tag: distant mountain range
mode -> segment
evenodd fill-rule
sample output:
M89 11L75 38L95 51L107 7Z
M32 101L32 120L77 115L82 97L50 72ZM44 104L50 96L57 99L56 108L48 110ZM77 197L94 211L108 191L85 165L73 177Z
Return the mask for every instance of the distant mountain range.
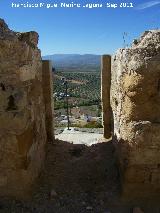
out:
M101 57L100 55L88 54L81 55L79 54L52 54L54 55L49 55L41 57L45 60L51 60L53 64L53 66L56 70L65 71L99 71L100 69Z

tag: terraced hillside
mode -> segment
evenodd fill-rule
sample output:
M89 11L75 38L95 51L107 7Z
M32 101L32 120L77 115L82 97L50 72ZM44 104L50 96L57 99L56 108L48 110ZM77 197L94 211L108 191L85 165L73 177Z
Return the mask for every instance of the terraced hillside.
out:
M59 71L54 73L54 87L55 107L56 109L60 108L64 108L64 98L65 88L61 81L62 77L66 78L68 85L69 103L71 107L74 106L83 106L96 105L100 105L100 90L101 86L100 77L100 72L59 72Z

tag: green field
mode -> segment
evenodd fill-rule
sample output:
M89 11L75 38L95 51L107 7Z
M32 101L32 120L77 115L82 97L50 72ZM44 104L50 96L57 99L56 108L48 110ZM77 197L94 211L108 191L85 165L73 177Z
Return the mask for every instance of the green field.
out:
M60 93L65 93L65 87L62 83L61 78L63 77L67 79L68 85L69 103L70 107L75 106L83 106L96 105L100 105L101 100L100 96L101 82L100 73L99 71L93 72L64 72L56 71L58 72L54 72L54 94L56 93L55 98L54 96L55 102L55 109L64 108L65 108L65 103L64 98L60 97Z

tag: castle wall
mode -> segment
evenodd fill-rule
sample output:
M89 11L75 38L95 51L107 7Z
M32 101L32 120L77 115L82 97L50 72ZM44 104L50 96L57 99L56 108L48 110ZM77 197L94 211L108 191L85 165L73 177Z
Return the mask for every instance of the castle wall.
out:
M112 57L112 67L111 64L111 57L107 55L102 56L102 95L104 138L110 138L112 130L112 111L114 125L113 140L117 149L122 185L123 195L127 197L151 196L160 193L160 86L160 32L159 30L145 32L140 39L134 41L131 48L121 49ZM53 117L52 82L52 76L51 63L48 61L42 61L40 51L37 46L38 42L38 35L36 32L18 33L11 31L1 18L0 20L0 195L13 196L19 198L25 197L30 194L34 181L38 176L43 166L45 155L45 146L47 141L53 141L54 137L53 129L54 125Z
M111 118L112 116L110 102L110 96L111 78L111 56L109 55L103 55L101 58L101 91L102 109L103 122L104 132L104 138L109 139L111 136L111 129L112 127L111 122L112 122Z
M160 188L160 106L160 31L156 30L154 31L148 31L144 33L140 39L134 41L131 48L121 49L112 57L112 72L111 95L111 102L114 120L114 141L116 145L119 157L123 195L127 197L134 196L136 197L141 196L152 196L159 192Z
M54 111L53 94L53 82L52 69L52 65L51 61L45 60L43 60L42 63L42 83L44 100L45 108L45 116L47 136L48 141L53 141L54 139Z
M42 85L42 64L40 51L37 47L38 39L38 34L35 32L21 33L17 33L10 30L3 20L0 20L0 195L7 195L19 197L23 197L30 193L32 183L38 175L43 164L45 155L45 146L47 138L45 124L45 110Z

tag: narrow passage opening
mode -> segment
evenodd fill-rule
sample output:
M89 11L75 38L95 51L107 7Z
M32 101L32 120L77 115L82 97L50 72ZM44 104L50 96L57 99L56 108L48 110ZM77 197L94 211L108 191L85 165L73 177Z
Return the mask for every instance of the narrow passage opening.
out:
M61 140L71 142L75 144L80 144L91 145L97 143L101 141L103 137L102 115L101 98L101 55L64 55L59 55L59 58L53 56L53 81L54 83L53 88L54 108L55 134L55 138Z

